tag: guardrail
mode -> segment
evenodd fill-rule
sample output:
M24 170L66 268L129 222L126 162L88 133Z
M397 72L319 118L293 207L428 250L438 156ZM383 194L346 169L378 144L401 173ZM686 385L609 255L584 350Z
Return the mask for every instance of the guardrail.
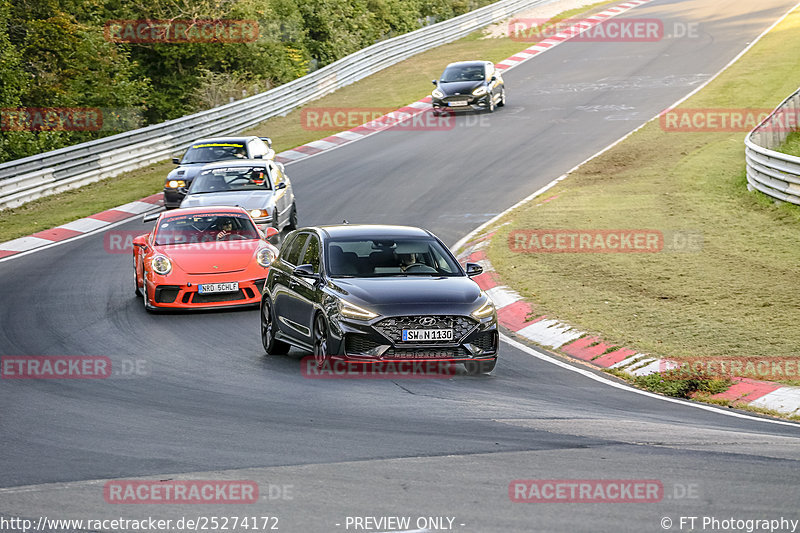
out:
M366 77L416 54L457 39L482 27L504 19L523 9L552 0L502 0L472 12L377 43L328 65L312 73L260 94L209 110L166 122L25 158L0 164L0 209L17 206L39 197L74 188L163 160L200 138L238 133L271 117L284 115L295 108Z
M746 136L745 141L746 172L749 191L754 189L779 200L800 205L800 158L773 150L785 142L792 129L798 129L798 113L800 113L800 89L783 101L774 111Z

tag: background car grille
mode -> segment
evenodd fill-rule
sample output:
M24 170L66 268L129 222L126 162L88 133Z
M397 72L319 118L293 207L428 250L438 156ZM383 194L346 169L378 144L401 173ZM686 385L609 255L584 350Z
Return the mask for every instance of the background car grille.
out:
M452 328L454 331L454 342L458 342L476 326L476 322L472 319L464 316L438 315L430 315L426 316L417 316L393 317L387 318L376 323L374 327L396 343L402 343L402 329L448 329ZM419 323L421 318L432 318L436 320L435 324L429 326L425 326ZM429 341L419 342L415 341L415 343L422 344L442 344L442 341Z
M371 339L366 335L354 333L348 333L345 337L345 352L349 355L363 355L368 353L372 349L380 345L379 343Z
M445 102L449 102L447 103L461 101L466 102L468 101L472 98L469 96L457 95L459 96L448 96L442 99Z

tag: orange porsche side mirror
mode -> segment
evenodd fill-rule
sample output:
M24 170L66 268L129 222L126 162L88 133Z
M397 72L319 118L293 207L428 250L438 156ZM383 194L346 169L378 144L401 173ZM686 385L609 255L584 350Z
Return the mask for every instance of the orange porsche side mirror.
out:
M148 234L144 234L146 235L141 235L133 239L132 242L133 246L144 247L146 247Z
M279 231L275 228L270 226L266 229L265 234L265 238L268 240L279 235Z

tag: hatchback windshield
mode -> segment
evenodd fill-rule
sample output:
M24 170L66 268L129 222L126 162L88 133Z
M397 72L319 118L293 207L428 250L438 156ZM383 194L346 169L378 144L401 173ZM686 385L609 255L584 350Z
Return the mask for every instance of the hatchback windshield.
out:
M196 194L227 191L270 190L270 181L267 175L267 169L263 166L252 167L248 166L217 168L203 170L193 181L189 190L189 194Z
M193 214L166 217L160 221L155 240L156 245L167 245L200 243L220 241L260 239L260 235L249 217L245 214L233 212L231 213Z
M384 277L418 275L439 276L462 276L460 267L447 249L436 240L428 238L413 238L411 239L376 239L332 240L327 245L327 270L330 277Z
M243 143L205 143L191 146L182 159L181 164L194 163L206 163L238 158L247 159L247 152Z
M481 65L474 65L472 66L454 66L446 68L441 77L440 82L445 83L458 82L481 81L485 79L484 67Z

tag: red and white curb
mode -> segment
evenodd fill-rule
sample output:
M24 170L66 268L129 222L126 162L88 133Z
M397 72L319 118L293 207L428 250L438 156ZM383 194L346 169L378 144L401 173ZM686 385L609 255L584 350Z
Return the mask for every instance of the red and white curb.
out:
M163 195L159 193L90 216L73 221L51 229L41 231L31 235L0 243L0 259L42 248L104 229L138 215L160 208L163 204Z
M532 306L510 287L501 284L501 280L488 259L486 249L497 228L466 244L466 248L458 256L460 261L479 263L484 269L483 273L473 278L495 303L500 324L517 335L556 352L605 369L613 368L634 376L643 376L680 367L676 361L654 357L630 348L604 342L600 337L590 335L566 323L534 313ZM727 391L712 396L712 398L768 409L787 415L800 415L800 387L792 387L774 383L738 377Z
M377 119L357 127L308 144L279 153L275 158L280 162L287 163L301 160L338 147L345 144L362 139L375 133L391 128L408 121L421 114L431 110L431 97L428 96L404 107L386 114ZM496 64L496 68L505 71L517 66L554 47L617 15L624 13L635 7L651 2L653 0L632 0L610 8L581 20L556 34Z

